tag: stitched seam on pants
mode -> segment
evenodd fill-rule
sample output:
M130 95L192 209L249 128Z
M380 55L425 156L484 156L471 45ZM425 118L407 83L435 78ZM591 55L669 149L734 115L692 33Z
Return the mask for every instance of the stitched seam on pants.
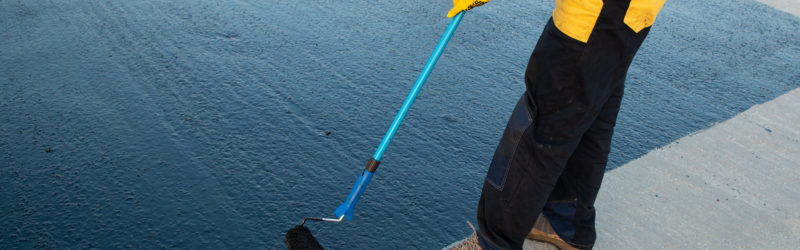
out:
M504 177L504 183L506 177L510 171L512 164L514 158L513 157L517 150L517 146L523 138L525 138L526 133L531 129L534 125L533 119L531 118L530 113L527 113L530 123L525 129L520 136L521 136L520 140L517 143L514 148L514 150L511 155L512 156L508 164L509 165ZM509 205L518 195L520 191L521 191L519 187L523 182L523 180L519 180L513 188L514 192L510 195L510 199L504 201L506 209L510 208ZM530 169L522 169L522 175L530 175Z
M529 129L534 126L533 119L527 109L527 107L525 111L527 119L528 125L523 131L520 135L520 139L513 145L513 149L511 153L508 158L507 166L500 184L494 183L491 178L487 179L490 184L498 191L503 191L508 175L511 170L511 167L519 144L525 136ZM522 105L527 105L526 103Z

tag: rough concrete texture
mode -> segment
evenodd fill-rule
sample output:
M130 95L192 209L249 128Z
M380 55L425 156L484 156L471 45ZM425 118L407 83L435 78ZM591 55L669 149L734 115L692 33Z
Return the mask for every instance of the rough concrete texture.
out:
M758 0L758 1L766 4L780 10L785 11L794 15L800 17L800 1L796 0Z
M696 134L685 137L607 174L598 201L598 249L656 248L687 249L795 249L800 241L800 193L796 185L800 182L800 130L797 125L800 121L800 88L765 104L758 105L728 121Z
M554 245L547 243L538 241L530 240L526 240L524 244L523 245L523 249L530 250L558 250L559 248Z
M598 241L595 249L642 249L655 248L682 249L794 249L800 240L800 193L795 184L800 182L800 130L797 125L800 121L800 89L796 89L770 102L756 106L729 120L693 135L681 139L663 148L658 149L607 174L598 201ZM554 249L553 245L527 240L524 249Z

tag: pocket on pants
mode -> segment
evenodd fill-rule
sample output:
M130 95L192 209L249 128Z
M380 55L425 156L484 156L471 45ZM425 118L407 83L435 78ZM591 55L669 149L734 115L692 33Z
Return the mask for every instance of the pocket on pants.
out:
M505 130L495 152L486 177L486 181L499 191L503 190L514 155L517 151L520 141L527 130L533 126L533 116L531 114L536 112L528 109L529 106L536 108L534 104L528 104L527 93L522 95L510 117Z
M593 30L604 4L602 0L556 0L554 10L552 16L555 25L560 31L568 36L586 44Z
M623 22L635 32L637 33L646 28L652 26L657 16L664 4L666 0L631 0L630 4L626 12Z

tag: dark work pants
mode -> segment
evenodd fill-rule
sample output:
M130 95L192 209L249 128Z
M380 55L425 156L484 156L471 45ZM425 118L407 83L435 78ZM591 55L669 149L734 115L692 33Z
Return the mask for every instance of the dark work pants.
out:
M560 237L577 248L591 248L595 242L594 204L606 166L614 127L623 94L625 76L630 63L649 30L645 29L637 33L628 28L622 21L627 6L621 6L607 1L587 43L574 40L557 29L551 19L546 26L531 56L525 76L526 89L511 115L487 173L478 207L479 236L485 248L520 249L540 213L544 213Z

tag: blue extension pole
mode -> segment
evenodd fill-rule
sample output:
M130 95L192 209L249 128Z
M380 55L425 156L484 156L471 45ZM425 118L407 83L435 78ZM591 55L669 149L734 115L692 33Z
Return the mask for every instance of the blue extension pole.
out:
M444 34L437 45L433 53L427 62L415 83L411 91L405 100L399 111L381 142L373 157L376 161L380 161L385 151L395 134L421 89L434 67L461 20L465 12L461 11L458 15L454 16Z
M454 33L465 12L462 11L453 17L445 32L427 62L411 90L382 140L366 169L361 174L358 178L345 202L334 211L338 219L343 215L349 220L352 219L354 207L358 200L365 190L367 185L371 179L378 164L390 142L396 133L399 127L417 96L450 39Z

